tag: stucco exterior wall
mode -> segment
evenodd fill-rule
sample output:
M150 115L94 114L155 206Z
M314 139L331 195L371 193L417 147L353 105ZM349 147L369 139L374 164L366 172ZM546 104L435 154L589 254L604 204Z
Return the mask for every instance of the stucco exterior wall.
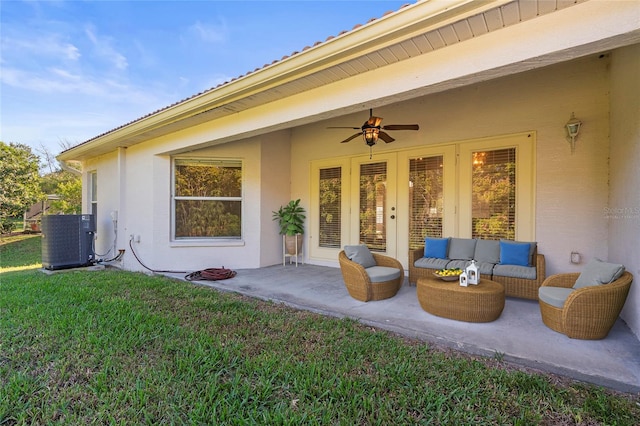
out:
M200 129L192 129L141 144L93 159L85 164L85 170L98 172L98 236L96 248L99 253L105 251L113 245L113 226L110 211L118 211L118 249L125 249L125 255L119 266L129 270L148 271L145 266L153 270L192 271L210 267L253 268L282 262L280 239L276 223L271 220L271 212L289 200L290 170L289 134L285 131L177 155L189 157L208 157L241 159L243 163L243 194L244 198L242 240L219 242L193 242L171 241L171 198L172 166L170 153L178 147L183 147L188 140L206 138ZM86 196L84 210L91 210ZM132 247L144 266L133 256ZM130 247L130 235L134 240Z
M260 216L260 266L272 265L276 263L282 262L282 243L277 222L273 221L272 212L278 210L280 206L287 204L290 200L291 174L291 162L290 131L279 131L261 137L260 182L260 202L259 206Z
M117 152L95 158L84 165L83 182L83 212L87 213L91 212L90 194L91 190L91 182L89 178L89 173L93 172L97 172L98 186L97 196L98 212L96 219L96 227L95 250L99 258L106 259L110 259L117 255L117 251L113 249L115 237L114 227L118 224L114 222L111 213L118 210L118 202L119 195L117 182L119 181L117 156Z
M433 95L402 103L374 109L374 114L385 118L383 123L420 123L420 132L392 132L397 140L390 144L378 143L373 149L373 154L422 146L452 143L463 140L531 131L537 134L536 235L540 252L546 255L548 273L579 271L591 257L608 258L608 225L601 212L608 199L609 105L609 57L592 57ZM359 137L347 144L339 143L353 131L329 130L327 126L359 125L369 117L364 107L361 113L296 129L292 133L292 197L302 197L304 204L309 205L309 162L315 159L368 154L368 148ZM567 141L564 126L573 111L584 123L573 154ZM570 254L573 250L582 254L582 265L570 264ZM407 257L399 247L398 257Z
M609 260L626 265L626 269L635 276L621 316L638 337L640 334L640 190L640 108L640 44L613 52L611 70L611 133L610 168L610 197L602 213L609 222Z

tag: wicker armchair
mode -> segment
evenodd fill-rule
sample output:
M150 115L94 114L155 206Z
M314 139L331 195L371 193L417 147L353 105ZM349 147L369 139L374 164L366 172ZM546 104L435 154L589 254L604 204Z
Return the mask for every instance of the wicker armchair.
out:
M571 338L596 340L606 337L621 312L627 297L633 277L631 273L625 271L620 278L608 284L580 288L572 291L567 298L562 309L558 308L540 300L539 303L542 319L546 326ZM566 288L572 288L580 274L575 272L550 276L542 283L542 287L548 286Z
M364 267L348 258L343 249L338 257L341 270L346 287L350 295L356 299L365 302L386 299L395 296L402 284L404 279L404 270L400 262L393 258L376 253L372 253L377 265L385 267L395 268L401 271L400 276L396 279L380 282L372 282Z

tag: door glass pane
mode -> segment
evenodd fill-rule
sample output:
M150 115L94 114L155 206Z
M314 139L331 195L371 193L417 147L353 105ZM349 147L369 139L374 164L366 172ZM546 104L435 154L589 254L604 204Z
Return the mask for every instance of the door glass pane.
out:
M472 193L472 237L487 239L515 239L516 177L516 148L473 152Z
M319 228L319 246L329 248L341 248L341 188L342 184L341 173L341 167L332 167L334 168L320 169L319 190L319 215L320 219Z
M409 233L410 250L424 245L424 237L442 237L443 215L443 156L433 156L433 157L410 159L409 182L409 200L410 204Z
M386 251L387 244L386 239L386 195L387 173L387 165L385 161L380 163L364 164L360 165L359 208L359 228L360 242L365 244L373 251Z

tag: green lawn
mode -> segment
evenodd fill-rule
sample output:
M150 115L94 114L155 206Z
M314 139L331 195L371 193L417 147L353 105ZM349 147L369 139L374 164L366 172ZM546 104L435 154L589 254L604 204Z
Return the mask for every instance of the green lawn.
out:
M453 425L518 424L635 425L640 417L640 398L544 374L526 371L495 359L473 357L363 326L352 320L326 317L162 277L118 271L69 272L47 275L38 271L40 237L2 240L0 247L0 425L29 424L345 424L449 424Z

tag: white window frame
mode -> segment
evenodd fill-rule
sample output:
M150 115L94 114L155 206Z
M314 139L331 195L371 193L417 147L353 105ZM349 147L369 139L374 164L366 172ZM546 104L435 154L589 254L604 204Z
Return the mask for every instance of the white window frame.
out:
M472 196L471 192L472 184L472 153L478 151L486 151L510 148L516 148L516 201L515 240L522 241L535 241L535 205L536 159L535 155L536 149L536 132L527 132L464 142L459 144L459 182L458 180L460 214L458 235L463 238L470 238L472 234Z
M171 163L171 188L170 195L171 211L170 238L173 246L217 246L244 245L244 234L245 204L244 193L245 171L244 160L237 158L201 157L173 157ZM176 229L176 225L175 221L176 217L175 206L177 200L202 200L241 201L241 213L240 236L236 237L184 237L176 238L175 233ZM187 161L209 163L230 163L240 164L241 170L241 193L240 197L192 197L176 196L176 182L175 178L176 162Z
M95 216L97 222L98 203L97 192L98 194L97 170L92 171L88 172L88 182L89 180L88 190L89 212Z

